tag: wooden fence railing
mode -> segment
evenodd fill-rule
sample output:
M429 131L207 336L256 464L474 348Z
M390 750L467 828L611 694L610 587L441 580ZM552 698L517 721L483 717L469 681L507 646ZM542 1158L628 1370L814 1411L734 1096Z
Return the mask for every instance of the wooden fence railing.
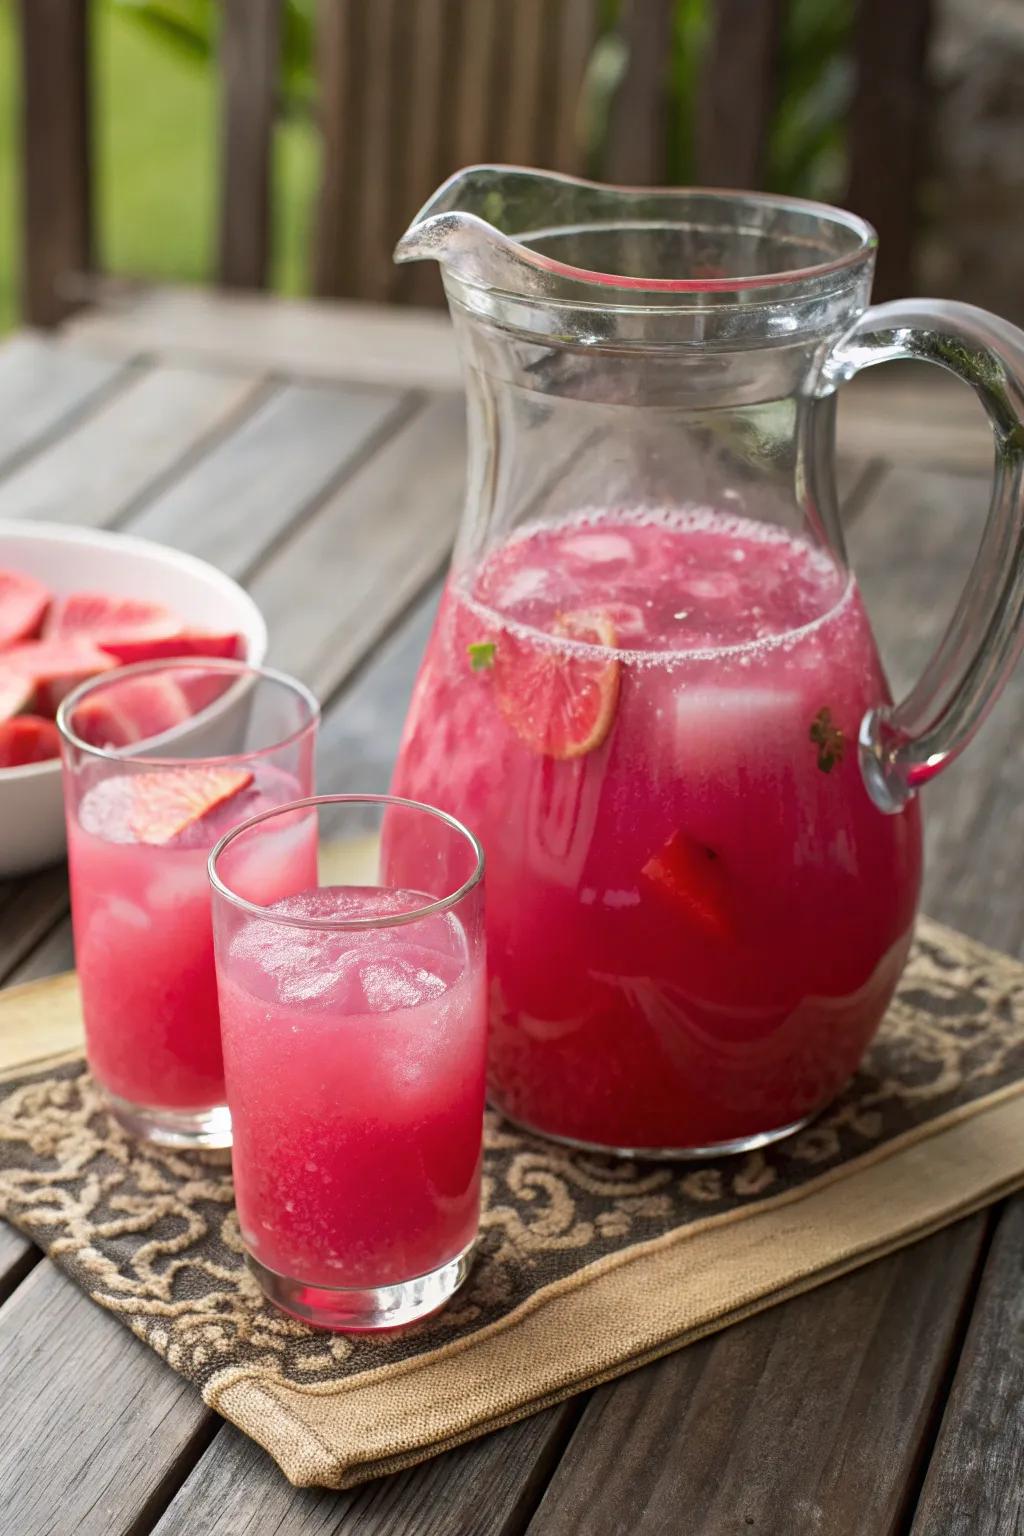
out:
M578 112L585 75L600 29L599 0L317 0L316 68L323 163L311 268L314 292L385 300L428 301L439 295L436 275L426 267L392 268L390 250L409 217L444 176L462 164L491 160L583 171ZM93 267L88 0L20 0L23 68L24 310L29 322L52 325L80 300ZM909 288L912 274L931 0L855 0L854 54L857 82L849 123L849 205L878 226L882 239L876 292L883 297ZM272 145L278 84L282 0L220 0L222 113L217 281L232 287L265 287L270 266ZM762 183L787 0L708 0L710 17L694 126L698 180L704 185L757 186ZM619 29L628 47L628 66L613 103L604 174L623 183L665 181L673 0L621 0Z

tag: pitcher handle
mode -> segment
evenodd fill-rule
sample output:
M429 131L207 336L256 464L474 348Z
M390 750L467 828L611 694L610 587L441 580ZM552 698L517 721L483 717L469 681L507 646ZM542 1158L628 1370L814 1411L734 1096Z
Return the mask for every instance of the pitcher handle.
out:
M822 386L827 393L865 367L896 359L927 360L953 373L973 387L991 422L995 443L995 472L990 509L974 565L948 629L915 687L901 703L870 709L863 719L859 740L861 770L871 799L884 813L898 813L916 791L956 758L971 740L1005 684L1024 643L1024 332L979 308L956 302L910 299L870 307L828 355L822 371Z

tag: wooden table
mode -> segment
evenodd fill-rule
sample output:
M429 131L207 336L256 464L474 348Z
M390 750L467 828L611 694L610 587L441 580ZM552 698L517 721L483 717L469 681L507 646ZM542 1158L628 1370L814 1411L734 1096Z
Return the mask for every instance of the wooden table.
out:
M1020 1197L622 1379L396 1477L341 1494L293 1490L262 1451L208 1410L196 1392L15 1232L0 1223L0 1528L4 1536L332 1536L336 1533L629 1536L681 1532L687 1536L1010 1535L1024 1531L1024 1198ZM0 514L129 529L203 555L247 584L270 622L273 661L312 683L325 704L321 771L324 790L384 789L460 507L465 446L457 367L443 317L156 291L89 314L52 339L22 333L0 348ZM898 689L916 675L949 614L982 525L992 452L979 410L966 392L904 364L852 385L842 406L841 469L852 549ZM1024 759L1020 733L1024 677L1018 674L974 749L928 792L927 911L995 945L1024 955ZM0 980L19 983L72 965L65 874L58 869L0 887Z

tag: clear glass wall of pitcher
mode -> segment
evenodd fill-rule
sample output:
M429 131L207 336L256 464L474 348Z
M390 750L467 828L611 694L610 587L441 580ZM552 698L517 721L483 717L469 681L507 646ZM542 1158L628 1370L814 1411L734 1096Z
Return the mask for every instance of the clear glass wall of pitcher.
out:
M444 807L479 833L488 858L492 1097L512 1120L577 1145L649 1155L704 1155L756 1146L792 1131L830 1101L855 1069L885 1010L909 950L920 880L922 835L915 791L968 743L1019 651L1024 582L1021 498L1024 337L982 312L950 303L909 301L868 309L876 237L859 218L824 206L753 194L620 190L523 170L479 167L454 176L422 211L398 247L398 259L439 259L465 365L471 436L466 510L446 594L415 691L394 783L395 792ZM931 359L973 384L991 417L997 448L993 506L973 576L945 640L911 697L893 706L842 539L833 479L836 386L863 366L901 356Z

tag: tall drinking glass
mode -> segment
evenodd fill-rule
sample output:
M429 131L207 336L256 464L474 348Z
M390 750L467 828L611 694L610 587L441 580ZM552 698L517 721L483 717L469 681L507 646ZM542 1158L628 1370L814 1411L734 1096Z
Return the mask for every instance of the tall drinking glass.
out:
M464 1282L478 1229L485 1066L485 977L482 850L474 836L450 816L425 805L382 796L318 797L257 816L225 835L210 856L216 955L228 1099L234 1128L233 1161L238 1215L249 1264L268 1298L291 1314L325 1328L363 1330L406 1324L438 1310ZM293 878L276 900L266 900L262 861L279 837L313 826L322 844L319 879Z
M73 927L90 1069L126 1130L166 1146L230 1146L231 1126L225 1098L206 864L212 844L241 819L311 791L319 707L304 685L279 673L237 661L153 661L102 674L68 694L57 715L62 739ZM314 876L316 853L310 834L282 832L261 857L261 894L268 901Z

